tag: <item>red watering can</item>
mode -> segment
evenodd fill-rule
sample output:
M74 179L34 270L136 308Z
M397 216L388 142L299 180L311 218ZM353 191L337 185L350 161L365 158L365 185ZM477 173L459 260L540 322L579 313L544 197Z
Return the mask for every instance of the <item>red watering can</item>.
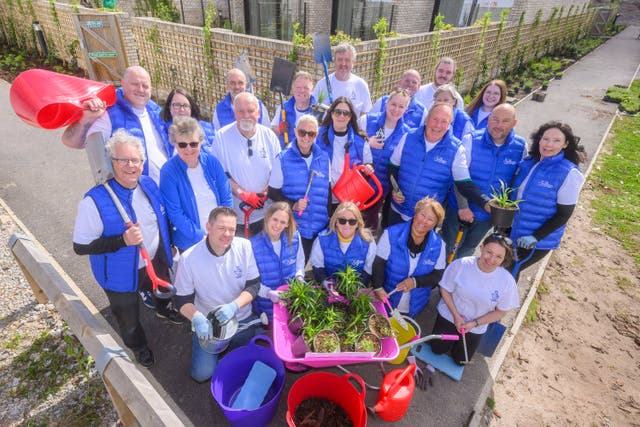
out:
M396 369L388 373L384 378L374 409L375 413L383 420L393 422L400 420L405 414L408 408L414 393L415 385L414 373L416 368L416 364L409 364L404 370L400 369Z
M343 171L339 179L333 187L333 193L340 202L349 201L353 202L361 211L367 209L376 203L380 198L383 192L381 184L374 174L367 176L364 171L366 167L363 165L358 165L351 168L350 161L350 156L348 150L345 155ZM375 189L368 183L367 178L371 179L376 187Z
M32 69L20 73L13 82L10 91L10 102L15 113L28 124L45 129L55 129L66 126L82 118L82 103L86 100L96 97L100 98L109 106L113 105L116 100L115 88L111 85L41 69Z

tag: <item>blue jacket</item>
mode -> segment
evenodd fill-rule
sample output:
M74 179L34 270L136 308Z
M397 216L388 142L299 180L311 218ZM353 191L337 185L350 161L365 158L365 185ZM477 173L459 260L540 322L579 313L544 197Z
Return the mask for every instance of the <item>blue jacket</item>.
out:
M375 149L371 149L375 174L382 186L384 196L388 193L389 189L388 166L390 157L403 135L409 131L409 127L404 122L404 118L400 118L393 132L384 142L384 146L382 150ZM386 111L382 110L381 112L367 115L366 130L367 135L371 136L376 134L379 129L383 129L386 118ZM383 106L385 101L383 98Z
M557 211L557 193L571 170L577 167L574 163L564 158L564 151L553 157L543 159L538 162L532 158L528 158L522 161L515 183L515 187L519 187L527 176L530 176L522 194L522 201L514 219L511 234L511 238L515 243L519 237L531 235L553 216ZM566 223L541 240L536 245L536 249L546 250L557 248L566 228ZM532 171L537 162L538 166Z
M297 115L295 107L295 99L293 96L285 102L283 106L285 111L286 120L288 124L288 132L287 130L289 144L295 139L294 127L295 128L296 124L295 122ZM311 95L310 102L310 107L303 113L311 113L311 106L316 104L315 96ZM282 115L281 108L279 108L276 113L278 118L278 123L282 123ZM280 134L279 137L282 148L285 148L284 134Z
M126 246L114 252L90 255L90 262L93 274L100 286L107 290L118 292L136 292L138 288L138 272L139 246ZM127 228L123 219L106 189L101 184L90 189L85 195L92 198L99 212L103 225L103 232L101 237L110 237L123 234ZM173 259L171 252L167 218L161 200L161 196L155 183L150 177L140 176L139 185L149 200L158 221L161 241L158 250L162 250L170 267ZM118 197L131 220L135 223L137 218L132 206L133 190L122 187L113 178L108 181L111 187Z
M314 174L308 197L308 204L301 216L294 214L300 234L306 239L312 239L327 226L329 219L327 206L329 198L330 184L328 173L329 167L329 159L326 153L315 142L312 146L312 158L310 168L308 168L306 163L300 152L296 143L292 142L291 146L279 154L283 176L282 194L289 199L296 201L304 197L311 174L314 170L322 173L322 175Z
M423 118L426 107L421 102L416 100L415 97L412 97L409 105L403 116L404 124L409 128L413 129L424 125ZM384 95L381 100L381 111L385 111L385 106L389 98L389 95Z
M216 111L218 119L220 123L220 127L223 127L235 121L234 111L232 106L232 102L230 93L227 93L224 99L216 105ZM260 112L258 123L262 123L263 117L262 110L263 112L262 101L258 100Z
M171 225L171 233L175 246L182 251L187 249L202 239L206 233L204 229L200 228L200 222L195 195L187 174L187 164L178 156L174 156L163 165L160 175L160 189ZM213 156L201 150L199 157L199 162L203 170L205 179L216 198L218 206L225 206L232 207L232 195L230 183L219 161Z
M398 177L398 184L405 198L405 202L399 206L395 201L391 201L400 213L413 218L415 204L421 199L428 196L433 198L442 204L446 199L450 184L453 180L452 173L452 166L456 153L459 149L460 141L452 135L451 128L429 153L426 150L424 132L424 127L420 127L407 134L402 154Z
M504 144L500 146L496 146L487 130L475 130L472 136L471 162L469 166L470 177L483 194L492 194L492 187L496 189L500 188L500 180L510 185L526 148L526 141L511 130ZM469 207L472 211L477 221L489 221L490 214L481 207L469 202ZM458 204L452 191L449 196L449 202L456 211Z
M112 133L121 128L125 129L131 134L141 139L145 148L145 152L147 152L145 136L140 121L125 98L121 87L116 92L117 98L115 104L107 109L112 126ZM153 124L161 138L166 152L169 158L173 155L174 149L167 139L164 139L165 129L164 123L161 118L161 108L151 100L146 104L146 109ZM144 165L143 174L148 176L148 158Z
M464 110L454 107L454 117L451 126L453 130L453 134L456 138L461 139L464 133L464 129L469 122L472 126L473 124L470 117L468 115Z
M355 165L363 164L363 153L365 141L363 137L356 133L349 124L347 134L347 139L349 142L349 151L351 164L357 164ZM321 126L319 129L319 133L317 137L316 142L328 155L330 162L333 158L333 142L335 137L335 133L332 126Z
M473 123L476 130L486 129L488 124L488 120L491 115L492 114L490 114L486 116L479 122L479 113L482 109L481 105L480 107L475 110L471 116L472 123Z
M295 233L291 246L284 232L280 237L281 247L280 256L276 255L271 242L267 235L264 231L257 234L250 239L255 259L260 275L261 283L267 287L275 290L289 280L295 277L296 269L297 255L300 242L298 233ZM273 307L271 300L257 296L252 303L255 313L258 315L265 311L270 318L272 317Z
M407 248L407 243L411 228L411 221L394 225L388 228L389 240L391 250L386 264L384 288L386 292L390 292L403 280L409 276L409 252ZM422 276L431 273L434 269L440 255L442 246L442 238L433 230L427 235L427 243L412 274L412 277ZM431 288L417 288L410 291L410 316L414 317L422 311L429 301ZM389 298L393 307L397 307L401 297L401 293L396 293Z
M318 237L323 252L324 260L324 266L327 276L331 276L338 271L344 270L348 264L359 273L363 272L365 267L367 254L370 243L365 241L356 233L348 248L346 254L341 251L338 237L336 232L332 232L328 231L319 234Z

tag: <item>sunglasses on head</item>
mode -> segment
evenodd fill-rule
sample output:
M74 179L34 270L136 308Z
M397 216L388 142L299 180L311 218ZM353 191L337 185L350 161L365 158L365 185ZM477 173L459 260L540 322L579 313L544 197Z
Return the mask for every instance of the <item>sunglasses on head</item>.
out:
M511 239L499 233L493 233L492 235L491 233L491 238L495 239L495 240L504 242L507 246L513 246L513 243Z
M253 154L252 145L252 141L251 139L247 139L248 153L248 157L251 157Z
M340 116L341 115L347 117L351 115L351 113L349 110L339 109L334 109L332 113L338 116Z
M179 148L183 149L187 147L188 146L192 148L196 148L199 146L200 142L188 142L190 143L184 142L178 142L177 144Z
M316 137L317 135L317 131L309 131L302 129L298 129L297 131L300 136L303 137L309 136L310 137Z
M348 223L350 226L354 226L358 223L357 219L338 218L337 221L340 225L344 225Z

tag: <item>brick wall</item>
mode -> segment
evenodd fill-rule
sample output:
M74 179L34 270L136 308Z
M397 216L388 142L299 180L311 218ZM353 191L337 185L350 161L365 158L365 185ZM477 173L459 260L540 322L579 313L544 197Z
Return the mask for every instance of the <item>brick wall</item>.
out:
M429 31L429 26L431 21L434 4L434 0L402 0L394 2L394 12L393 21L391 24L391 30L401 34L414 34L423 33Z

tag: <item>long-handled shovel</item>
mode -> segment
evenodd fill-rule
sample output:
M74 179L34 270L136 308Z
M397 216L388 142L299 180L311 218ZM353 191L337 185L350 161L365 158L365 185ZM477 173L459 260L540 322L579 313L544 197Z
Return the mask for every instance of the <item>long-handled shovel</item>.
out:
M292 62L279 58L275 58L272 67L272 73L270 85L270 90L279 94L281 111L281 121L285 124L287 121L286 114L283 102L283 96L289 96L294 75L295 74L296 64ZM283 134L285 146L289 144L289 129L287 128Z
M447 259L447 264L449 264L453 261L460 243L465 232L467 227L471 224L465 221L460 221L460 225L454 242L454 245Z
M466 331L463 327L460 331L462 336L463 346L464 350L465 360L462 364L468 364L469 362L467 346L466 341Z
M327 90L330 104L333 104L333 95L328 72L327 63L332 62L331 49L329 37L329 34L325 32L316 32L312 34L313 41L315 63L322 63L324 71Z

